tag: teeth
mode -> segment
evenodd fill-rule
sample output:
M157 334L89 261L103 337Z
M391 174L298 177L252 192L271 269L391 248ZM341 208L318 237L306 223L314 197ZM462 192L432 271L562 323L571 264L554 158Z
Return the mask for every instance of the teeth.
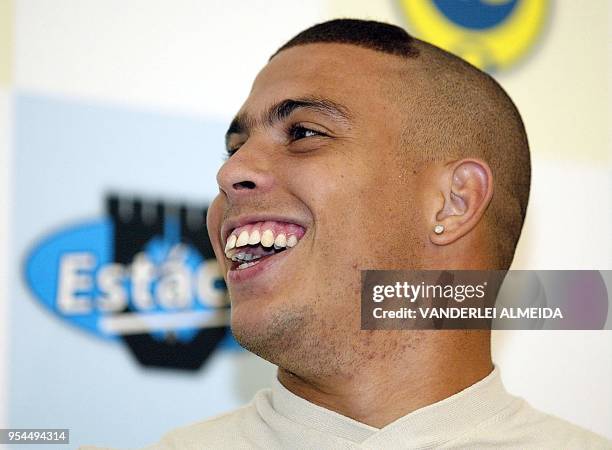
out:
M269 248L273 246L275 250L280 250L286 247L291 248L295 246L298 242L298 238L294 235L287 236L284 232L275 237L272 229L265 229L262 234L261 229L255 229L249 234L248 230L243 230L238 236L233 233L228 237L225 248L225 253L228 259L239 262L244 261L254 261L260 257L244 252L237 253L232 249L252 245L260 244L264 247Z
M238 266L238 269L244 269L252 266L258 263L258 261L253 261L255 262L247 262L243 263Z
M256 229L256 230L253 231L250 236L248 242L249 245L255 245L259 243L261 238L260 231Z
M261 237L261 245L265 247L271 247L274 243L274 237L273 232L269 229L268 229L264 231L262 236Z
M294 247L297 243L298 241L296 236L294 235L290 235L286 242L287 247L292 248L290 247Z
M282 233L278 235L274 241L274 248L277 249L283 248L286 246L287 242L286 235Z
M245 231L242 231L237 239L236 246L237 247L246 246L249 240L249 235L248 231L244 230Z
M233 233L228 239L227 244L226 242L225 252L227 252L235 247L237 239L237 238Z
M238 252L240 253L236 253L231 256L226 256L230 259L235 262L244 262L255 261L261 258L263 256L259 255L255 255L247 252Z

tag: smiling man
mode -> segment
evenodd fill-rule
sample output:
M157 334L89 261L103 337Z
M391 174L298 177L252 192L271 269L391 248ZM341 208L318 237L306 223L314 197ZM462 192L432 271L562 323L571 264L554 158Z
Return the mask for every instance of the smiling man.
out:
M271 389L260 391L250 404L234 412L169 433L156 448L376 449L387 448L603 448L609 444L591 433L537 411L505 391L490 356L489 331L369 331L360 329L360 270L369 269L508 269L526 213L530 181L530 162L527 137L519 114L509 97L492 78L458 58L408 35L404 30L388 24L355 20L334 20L303 31L277 51L257 77L248 98L227 131L228 158L218 173L219 194L209 211L208 226L213 246L226 280L232 303L232 331L242 346L278 366L278 377Z

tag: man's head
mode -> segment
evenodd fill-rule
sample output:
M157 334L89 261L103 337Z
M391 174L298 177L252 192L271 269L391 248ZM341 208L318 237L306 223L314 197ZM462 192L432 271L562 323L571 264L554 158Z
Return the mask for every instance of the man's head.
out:
M528 198L530 174L529 151L521 119L510 99L493 79L458 58L415 38L393 25L354 20L338 20L320 24L302 32L277 51L255 80L250 95L228 130L227 145L231 155L218 173L220 193L209 210L208 225L214 249L225 274L232 301L232 326L235 336L246 348L291 371L307 375L339 373L361 361L379 358L380 342L398 346L398 351L412 344L395 333L374 335L359 330L360 270L430 268L496 269L509 267L524 218ZM291 238L292 247L280 252L272 249L270 238L282 247ZM444 225L444 233L435 234L434 225Z

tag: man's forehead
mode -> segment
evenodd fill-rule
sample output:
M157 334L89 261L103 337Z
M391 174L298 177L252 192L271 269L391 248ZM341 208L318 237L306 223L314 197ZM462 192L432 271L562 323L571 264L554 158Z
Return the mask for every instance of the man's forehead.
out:
M243 109L259 109L284 98L317 96L348 103L356 99L365 99L376 92L393 77L399 62L394 61L397 57L347 44L330 44L326 43L301 45L281 51L265 66L255 79L249 98Z
M351 72L358 68L362 71L373 71L382 69L397 60L396 56L351 44L331 43L311 43L296 46L283 50L274 56L263 69L261 73L278 69L285 71L293 69L302 73L322 72L326 74L334 74L340 69Z

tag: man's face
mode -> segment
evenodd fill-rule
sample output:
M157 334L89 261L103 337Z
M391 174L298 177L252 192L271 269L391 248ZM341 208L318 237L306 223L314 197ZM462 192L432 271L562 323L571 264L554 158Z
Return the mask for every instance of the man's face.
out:
M244 346L263 357L285 367L304 364L313 357L325 365L324 351L329 356L331 344L340 351L359 333L360 269L410 268L420 265L416 258L424 239L415 237L422 221L419 211L419 178L400 146L403 116L390 88L389 81L403 62L398 58L355 46L338 44L310 44L281 51L258 75L249 96L228 133L228 148L236 150L218 172L219 194L209 209L208 226L214 249L227 283L232 303L232 327L235 335ZM265 243L235 247L245 229L250 241L256 229L261 237L268 228L281 245L294 234L297 244L282 251L273 250L269 232ZM250 254L251 261L231 261L224 251L229 239L234 245L227 255Z

